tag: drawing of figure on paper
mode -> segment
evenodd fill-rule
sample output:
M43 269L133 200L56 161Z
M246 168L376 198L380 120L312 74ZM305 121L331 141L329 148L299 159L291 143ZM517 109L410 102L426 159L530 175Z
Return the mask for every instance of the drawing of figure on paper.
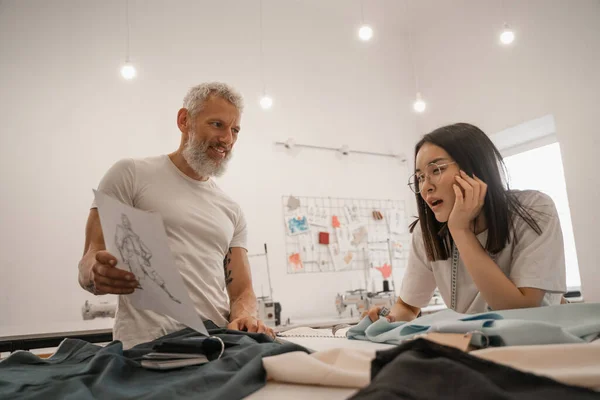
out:
M115 242L123 262L136 277L140 285L140 289L144 289L144 281L147 276L166 292L167 295L174 301L181 304L181 301L176 298L169 292L163 279L154 269L151 264L152 253L150 250L133 230L130 221L126 214L121 215L122 224L116 226L115 237Z

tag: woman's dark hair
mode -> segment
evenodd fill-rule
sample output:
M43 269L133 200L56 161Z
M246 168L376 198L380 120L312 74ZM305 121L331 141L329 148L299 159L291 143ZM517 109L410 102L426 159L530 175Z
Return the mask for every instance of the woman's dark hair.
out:
M499 252L511 241L511 231L513 231L513 218L517 216L523 219L536 233L541 234L541 229L529 210L524 207L510 190L506 176L506 169L501 154L487 135L477 127L467 123L458 123L439 128L424 136L415 146L415 161L418 152L424 144L429 143L443 148L457 164L460 168L470 176L474 174L488 185L482 212L486 219L488 231L486 250L493 255ZM416 224L420 222L427 256L430 261L446 260L450 257L452 245L452 239L447 229L447 223L439 223L420 194L416 194L419 217L410 227L412 232Z

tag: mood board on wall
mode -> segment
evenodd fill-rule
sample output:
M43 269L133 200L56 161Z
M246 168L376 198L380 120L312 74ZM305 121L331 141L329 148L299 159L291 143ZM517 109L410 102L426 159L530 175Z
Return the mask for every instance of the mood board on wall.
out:
M404 201L396 200L293 196L282 196L283 219L285 230L286 256L287 274L319 273L358 270L371 271L376 270L380 272L384 279L390 277L393 268L404 267L408 254L408 245L409 237L407 216Z

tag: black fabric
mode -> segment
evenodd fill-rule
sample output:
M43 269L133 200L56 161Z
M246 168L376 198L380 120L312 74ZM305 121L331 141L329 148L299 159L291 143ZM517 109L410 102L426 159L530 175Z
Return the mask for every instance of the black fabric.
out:
M523 372L472 356L457 349L440 345L424 339L417 339L394 348L377 352L371 366L371 384L354 395L351 399L358 400L398 399L415 400L471 399L502 400L543 400L600 399L600 393L583 388L565 385L551 379Z
M191 329L189 328L170 334L151 342L141 344L123 352L125 356L136 360L140 360L142 356L152 351L175 353L188 353L205 354L209 360L213 360L217 358L221 352L222 346L219 340L202 335ZM211 336L215 336L219 337L223 340L226 349L247 343L247 338L251 338L257 343L272 343L273 339L267 335L262 333L255 333L236 331L218 327L211 321L204 321L205 326ZM226 340L221 336L225 334Z
M195 343L192 352L208 352L207 357L214 357L216 349L213 345L215 341L188 329L165 336L155 341L138 345L129 350L123 351L121 342L115 341L104 347L69 338L63 342L54 356L48 359L42 359L28 352L19 352L0 362L0 399L191 399L242 399L264 386L267 374L262 366L262 357L280 354L292 351L308 351L303 347L290 343L281 344L273 342L267 335L225 330L206 322L209 334L219 337L225 344L225 351L222 357L205 364L166 371L156 371L142 368L139 361L142 356L157 349L187 349L190 343ZM219 343L217 355L221 352Z

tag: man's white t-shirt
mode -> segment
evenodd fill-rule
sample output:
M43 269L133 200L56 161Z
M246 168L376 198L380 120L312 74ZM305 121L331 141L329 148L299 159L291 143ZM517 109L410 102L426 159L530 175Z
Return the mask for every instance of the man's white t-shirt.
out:
M103 192L130 206L147 211L158 212L163 218L169 245L181 275L197 311L203 320L211 320L219 326L226 326L229 316L229 301L225 285L223 261L229 248L236 247L246 248L247 234L246 222L240 207L219 188L212 179L205 181L197 181L182 173L166 155L141 159L122 159L112 166L101 181L98 190ZM148 310L140 310L133 307L127 296L119 296L113 332L114 339L122 341L125 348L129 348L137 344L150 341L186 327L174 319Z
M562 293L566 292L566 274L564 248L562 232L556 208L551 198L543 193L532 191L514 191L520 203L529 210L543 232L539 235L519 216L514 217L514 236L504 249L492 257L503 272L517 287L528 287L546 290L542 305L556 304L560 303ZM450 308L452 295L452 259L433 262L427 260L420 223L413 230L411 249L405 273L401 284L400 295L403 301L410 305L422 308L428 305L436 286L446 305ZM488 305L473 281L462 260L459 258L456 288L456 311L460 313L479 313L489 311ZM476 236L484 248L488 232L487 230Z

